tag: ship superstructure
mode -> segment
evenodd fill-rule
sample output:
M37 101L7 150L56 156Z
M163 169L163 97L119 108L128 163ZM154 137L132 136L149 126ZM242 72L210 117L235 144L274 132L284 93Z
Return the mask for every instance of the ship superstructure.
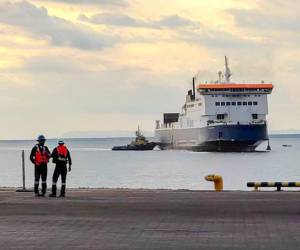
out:
M197 151L253 151L259 144L268 139L267 124L268 104L267 95L272 93L273 85L264 83L231 83L231 73L226 56L225 58L225 73L219 72L219 80L211 83L203 83L196 85L194 77L193 80L193 89L189 90L184 104L181 113L165 113L163 123L157 120L155 134L156 140L163 146L173 148L191 149Z

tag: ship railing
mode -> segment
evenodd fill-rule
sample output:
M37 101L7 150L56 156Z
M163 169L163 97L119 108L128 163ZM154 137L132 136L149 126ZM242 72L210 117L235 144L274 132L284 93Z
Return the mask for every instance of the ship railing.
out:
M176 123L169 123L165 124L160 124L159 128L157 129L174 129L179 128L179 125Z
M255 120L251 122L254 124L266 124L266 120L258 119L260 120Z
M200 94L206 95L213 94L233 94L269 94L273 91L269 89L263 89L259 90L253 89L247 89L243 91L244 90L234 89L215 89L211 90L205 89L204 90L200 90Z
M219 125L241 125L262 124L266 124L266 121L264 120L260 120L249 122L238 122L240 121L236 122L231 121L217 120L211 120L207 121L207 123L208 126L212 125L210 126Z

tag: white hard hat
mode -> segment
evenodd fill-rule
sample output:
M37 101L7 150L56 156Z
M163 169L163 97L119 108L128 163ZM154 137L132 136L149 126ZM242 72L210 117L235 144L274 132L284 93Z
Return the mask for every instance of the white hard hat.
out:
M64 140L63 139L59 139L58 144L64 144Z

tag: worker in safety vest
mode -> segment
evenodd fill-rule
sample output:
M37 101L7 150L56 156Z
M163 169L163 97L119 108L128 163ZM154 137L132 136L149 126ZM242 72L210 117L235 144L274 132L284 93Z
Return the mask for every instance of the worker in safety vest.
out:
M65 197L66 187L66 182L67 170L71 171L72 160L71 159L70 153L66 146L65 147L64 142L63 140L59 140L58 145L53 151L52 153L53 161L56 165L53 175L52 182L53 180L52 187L52 193L49 197L56 197L57 191L57 185L56 185L59 177L61 174L61 183L62 181L60 197ZM67 168L67 164L69 165L68 170Z
M47 163L48 163L51 156L51 154L47 146L45 146L46 139L45 136L41 135L37 138L38 143L33 147L31 151L30 158L31 161L34 165L34 176L35 174L34 191L36 196L45 196L46 191L47 187ZM39 183L40 177L42 180L42 193L39 193Z

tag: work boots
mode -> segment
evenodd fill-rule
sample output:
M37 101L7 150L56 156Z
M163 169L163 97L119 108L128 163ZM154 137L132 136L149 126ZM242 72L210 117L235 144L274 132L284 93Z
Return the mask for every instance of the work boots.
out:
M44 182L42 182L42 196L45 196L47 189L47 184Z
M61 192L60 197L65 197L65 195L66 185L64 184L62 184L61 188Z
M52 193L48 196L51 197L56 197L56 193L57 189L56 191L56 185L52 185Z

